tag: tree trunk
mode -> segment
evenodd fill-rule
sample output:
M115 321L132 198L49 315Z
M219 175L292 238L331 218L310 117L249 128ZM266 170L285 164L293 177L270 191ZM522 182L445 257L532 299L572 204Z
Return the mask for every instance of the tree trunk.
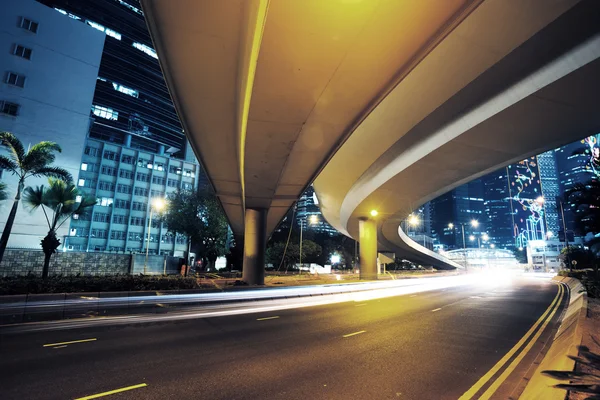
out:
M42 273L42 277L43 279L47 279L49 275L49 266L52 253L45 253L44 262Z
M24 184L22 180L19 183L17 193L14 199L13 205L8 218L5 225L2 235L0 239L0 262L2 261L3 257L14 222L18 208L18 206L21 196L21 194Z
M42 249L45 255L43 269L42 274L42 278L45 279L49 276L49 265L51 257L56 251L56 250L60 245L60 240L56 236L56 232L51 229L46 236L41 242Z

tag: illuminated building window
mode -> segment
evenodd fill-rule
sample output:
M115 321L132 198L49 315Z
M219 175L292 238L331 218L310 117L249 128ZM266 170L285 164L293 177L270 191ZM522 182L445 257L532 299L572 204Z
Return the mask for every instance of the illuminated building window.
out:
M118 118L118 112L113 110L113 109L96 105L93 105L92 110L93 114L99 117L111 120L117 120Z
M53 8L60 13L69 17L76 20L81 20L81 18L79 16L69 13L66 11L62 9L57 8Z
M136 42L135 42L131 45L141 51L142 51L148 55L156 59L158 59L158 57L156 51L150 47L146 45Z
M116 0L118 3L127 8L139 14L139 15L143 15L143 13L141 9L137 8L130 4L122 0Z
M137 90L132 89L120 84L116 83L112 83L114 89L122 93L129 95L133 97L138 98L139 94Z
M86 20L86 23L90 26L100 31L105 33L108 36L110 36L118 40L121 40L121 34L115 31L105 27L102 25L90 20Z

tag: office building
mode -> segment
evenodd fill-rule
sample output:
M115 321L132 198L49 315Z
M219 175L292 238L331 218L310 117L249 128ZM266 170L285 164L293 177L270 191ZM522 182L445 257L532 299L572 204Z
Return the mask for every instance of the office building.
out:
M510 248L514 246L513 222L510 197L508 186L508 172L507 168L502 168L481 178L484 185L484 211L489 239L490 243L494 244L496 248Z
M92 138L88 138L83 154L79 176L77 183L81 190L99 198L92 212L72 220L68 237L64 241L67 250L84 251L101 251L139 253L145 251L148 237L150 237L148 249L149 253L176 256L183 256L187 248L187 237L180 235L174 236L161 224L155 211L148 236L150 214L153 200L163 198L178 188L190 190L198 185L199 165L182 160Z
M479 238L481 243L481 237L485 231L486 227L486 222L483 218L484 208L484 202L483 195L484 187L482 179L476 179L466 184L462 185L447 193L433 200L429 203L431 220L431 235L433 236L435 243L449 249L477 246L474 242ZM477 227L470 224L473 220L477 221ZM475 237L475 241L469 241L471 236ZM464 242L463 239L463 224L464 226Z
M560 229L559 210L557 199L561 193L555 151L551 150L537 156L541 181L541 189L544 199L544 206L546 223L548 234L551 237L558 235Z
M565 193L572 189L578 184L600 179L600 172L599 168L600 156L600 145L599 147L600 134L596 134L582 139L578 141L561 147L555 150L555 155L557 164L559 185L561 193ZM566 228L568 241L572 242L576 238L582 236L582 233L577 231L575 222L576 218L575 212L570 203L564 201L564 197L561 196L557 205L559 212L559 234L562 241L564 237L564 229Z
M7 131L16 135L26 147L48 140L58 143L62 148L62 153L57 154L55 164L65 168L76 178L79 171L81 157L90 123L89 117L105 36L91 27L67 18L39 3L32 0L4 1L0 18L0 48L2 52L0 59L0 71L2 78L0 85L0 131ZM48 227L42 210L30 213L21 202L7 246L15 248L40 248L40 241L47 233ZM0 180L8 185L9 200L0 203L0 232L4 228L18 183L15 177L6 171L0 171ZM27 186L47 185L46 178L29 177L26 181ZM68 234L69 224L65 223L58 231L59 237Z
M297 203L296 220L296 224L304 229L309 229L315 232L322 233L326 233L330 235L335 235L339 232L331 226L327 222L323 217L318 205L318 199L311 185L303 194Z
M148 243L148 253L181 256L187 249L187 239L181 236L173 237L154 219L151 224L148 242L148 228L152 214L151 205L156 198L162 198L178 188L191 189L206 185L207 181L187 141L164 81L157 54L153 48L139 2L135 0L101 0L95 1L39 0L66 23L74 23L96 31L106 39L98 72L94 78L95 90L92 103L87 112L91 121L84 148L79 153L77 184L83 192L98 199L98 203L89 214L72 221L65 242L64 251L93 251L144 252Z

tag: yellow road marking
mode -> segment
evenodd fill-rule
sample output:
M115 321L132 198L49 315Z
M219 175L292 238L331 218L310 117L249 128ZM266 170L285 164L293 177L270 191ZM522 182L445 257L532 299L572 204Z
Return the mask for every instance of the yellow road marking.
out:
M148 385L145 383L141 383L143 384L139 384L122 388L109 391L92 395L75 399L76 400L89 400L114 394L140 388L145 387Z
M508 362L508 361L527 340L543 321L557 302L562 293L562 286L559 286L559 289L552 303L542 315L512 349L481 378L466 392L458 400L465 400L470 399L494 376L502 366Z
M77 340L73 341L63 342L58 343L44 344L43 347L49 347L65 345L79 343L95 341L98 339L94 338L91 338L89 339Z
M255 319L258 321L270 320L274 319L278 319L281 317L277 316L273 316L271 317L267 317Z
M486 400L490 398L500 386L514 370L533 346L541 335L550 321L551 321L555 314L559 306L556 306L548 318L547 318L542 326L533 338L528 344L505 370L497 379L483 394L480 398L480 400ZM558 305L562 300L564 294L564 290L562 284L559 289L560 294L561 292L560 298L558 301Z
M367 305L367 303L363 303L355 305L355 307L358 307Z
M361 334L366 332L367 331L364 330L360 331L344 335L342 336L345 338Z

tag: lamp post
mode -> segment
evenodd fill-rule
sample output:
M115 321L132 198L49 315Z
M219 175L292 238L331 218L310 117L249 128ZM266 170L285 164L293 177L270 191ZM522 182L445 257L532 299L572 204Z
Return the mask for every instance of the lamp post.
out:
M413 228L419 225L421 221L417 215L411 214L408 219L408 223L410 227L411 225ZM425 240L425 236L423 233L423 247L426 247ZM409 235L410 237L410 230L408 230ZM416 229L414 232L416 237Z
M462 230L463 253L464 257L464 263L465 273L468 269L467 264L466 248L465 233L465 228L464 230L465 225L464 223L460 223ZM470 223L472 227L476 228L477 226L478 228L479 223L477 220L473 219ZM449 223L447 228L454 229L454 225L453 223Z
M159 213L165 206L165 200L161 198L156 198L151 200L150 207L150 212L148 224L147 244L146 249L146 253L144 267L144 275L148 274L147 273L147 268L149 252L149 247L151 231L151 225L153 213L153 207Z
M303 224L300 220L301 224L300 235L299 256L299 264L300 264L299 268L303 267L302 266L302 252L303 232ZM307 219L307 223L311 225L316 225L319 221L319 220L318 216L313 214Z

